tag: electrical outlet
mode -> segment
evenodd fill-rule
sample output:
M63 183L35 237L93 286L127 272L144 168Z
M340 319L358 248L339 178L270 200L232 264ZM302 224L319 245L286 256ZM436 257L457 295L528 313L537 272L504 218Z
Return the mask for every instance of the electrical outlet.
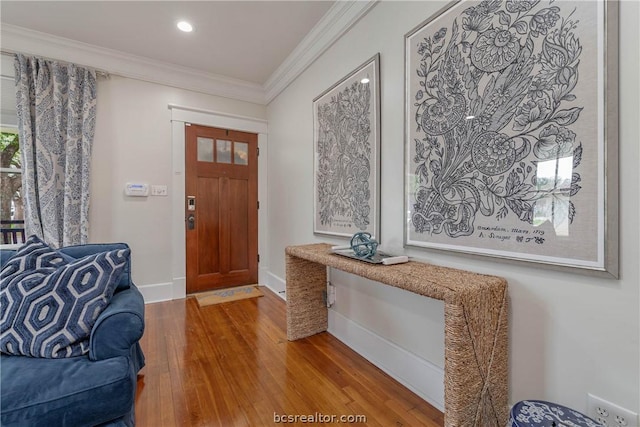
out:
M634 412L621 407L591 394L588 394L588 415L599 423L606 427L639 427L638 418L638 414Z
M330 283L327 283L327 288L325 292L325 301L327 308L328 308L332 307L336 300L336 289L334 285Z

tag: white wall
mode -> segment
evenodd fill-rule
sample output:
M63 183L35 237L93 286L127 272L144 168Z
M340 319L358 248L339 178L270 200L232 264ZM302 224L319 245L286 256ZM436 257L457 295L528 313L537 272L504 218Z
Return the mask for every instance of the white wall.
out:
M125 241L132 247L133 278L147 298L154 299L171 297L172 267L172 205L184 201L173 199L172 139L169 104L174 104L237 115L264 119L266 114L264 106L116 76L99 80L96 128L93 149L92 174L91 178L92 194L90 213L90 242ZM124 192L125 182L139 182L169 185L169 197L150 196L143 198L125 197Z
M638 109L638 2L622 1L620 8L621 50L620 77L620 280L610 280L548 270L544 268L513 265L482 258L470 258L434 251L407 250L408 254L436 264L503 276L508 280L511 306L510 342L510 399L512 403L527 398L545 399L561 403L586 412L587 392L639 412L639 303L640 261L638 217L639 152ZM285 246L319 241L344 242L313 236L313 192L312 99L377 52L381 52L382 180L381 240L386 251L403 253L403 185L404 35L442 6L441 2L381 2L364 17L268 106L269 136L269 228L270 269L273 276L284 278L284 250ZM337 302L329 316L343 316L377 335L438 366L443 367L443 303L344 274L332 273L332 281L338 284Z

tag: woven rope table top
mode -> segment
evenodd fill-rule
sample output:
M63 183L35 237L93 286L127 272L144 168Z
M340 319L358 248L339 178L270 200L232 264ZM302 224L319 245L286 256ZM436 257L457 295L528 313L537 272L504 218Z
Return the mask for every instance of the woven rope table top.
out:
M386 266L367 263L331 253L329 244L311 244L286 247L287 277L287 334L290 341L302 338L327 330L327 309L322 300L322 293L326 286L326 266L432 298L445 301L445 367L444 371L445 393L445 426L466 427L504 427L508 420L508 309L507 282L503 278L411 261L407 263Z
M372 264L351 259L330 252L331 245L321 243L299 246L290 246L286 248L286 253L302 259L315 262L373 280L456 305L466 296L488 291L502 293L506 292L506 280L496 276L484 275L462 270L444 267L413 261L401 264L390 265Z

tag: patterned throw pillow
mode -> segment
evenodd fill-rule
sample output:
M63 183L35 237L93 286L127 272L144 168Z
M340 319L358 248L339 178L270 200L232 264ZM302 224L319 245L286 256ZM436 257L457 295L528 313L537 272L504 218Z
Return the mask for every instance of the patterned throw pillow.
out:
M56 266L49 265L32 252L26 251L17 253L2 270L2 285L0 291L0 352L8 354L50 358L72 357L87 354L89 350L89 337L93 326L97 318L109 302L130 255L130 249L123 249L100 253L76 260L67 264ZM57 260L53 265L60 264Z
M4 288L6 282L4 277L11 277L25 271L48 267L57 267L67 264L67 260L57 251L49 246L38 237L34 235L28 238L24 244L18 250L7 262L0 273L0 282Z

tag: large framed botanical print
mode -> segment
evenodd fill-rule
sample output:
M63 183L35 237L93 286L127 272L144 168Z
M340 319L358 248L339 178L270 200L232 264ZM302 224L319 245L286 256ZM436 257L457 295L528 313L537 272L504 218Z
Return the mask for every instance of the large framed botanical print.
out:
M380 160L379 155L380 133L379 54L377 54L316 98L313 102L314 142L314 233L346 237L350 237L357 232L367 232L378 239L379 233L379 198Z
M558 268L600 272L617 277L617 95L617 3L612 1L487 0L453 2L405 36L405 177L406 245L497 257L505 259L541 263Z

